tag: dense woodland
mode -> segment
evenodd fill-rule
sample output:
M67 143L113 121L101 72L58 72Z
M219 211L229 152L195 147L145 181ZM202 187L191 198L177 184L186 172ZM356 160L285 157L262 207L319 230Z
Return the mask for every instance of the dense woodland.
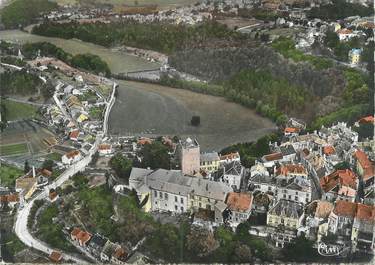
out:
M80 24L76 22L64 23L65 24L57 23L47 22L33 28L33 33L39 35L69 39L74 38L108 47L119 45L123 45L146 49L153 50L168 54L178 50L193 46L197 46L211 39L224 39L228 41L232 39L240 40L246 38L245 36L230 30L227 27L216 22L208 22L195 26L175 25L164 23L139 23L132 21L127 22L106 24L100 22L88 24Z
M0 13L1 17L1 23L7 28L16 28L28 25L32 23L36 22L36 20L42 12L47 12L56 9L58 7L56 2L47 0L16 0L12 1L3 8Z
M325 5L318 7L313 7L308 13L308 18L319 18L325 20L337 20L352 16L369 16L375 13L372 7L366 7L360 4L355 3L351 3L347 1L343 0L333 0L331 4Z

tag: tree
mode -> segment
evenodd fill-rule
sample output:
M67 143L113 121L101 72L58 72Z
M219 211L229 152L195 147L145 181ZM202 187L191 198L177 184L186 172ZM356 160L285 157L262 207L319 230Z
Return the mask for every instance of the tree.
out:
M303 236L298 236L298 237L294 239L291 243L287 244L283 249L283 254L285 259L300 262L305 261L310 261L314 258L316 254L316 250L313 247L313 241L309 240Z
M125 180L126 182L127 183L129 179L131 170L132 168L132 161L127 158L120 153L117 153L111 158L109 163L111 167L115 172L117 176L118 177Z
M200 124L200 116L193 116L191 120L191 125L194 126L199 126Z
M207 229L198 227L195 227L190 230L190 232L187 236L187 242L186 240L187 249L192 253L199 256L204 256L211 252L212 251L218 246L213 233Z
M149 167L152 169L164 168L165 169L170 169L170 158L169 153L168 155L169 150L167 146L158 141L154 141L153 143L144 145L141 150L140 154L142 158L141 166L145 168Z
M53 169L54 161L49 159L48 159L44 161L42 165L42 168L45 169L50 170L48 171L53 171Z
M30 170L31 169L29 163L27 159L24 164L24 174L27 174Z

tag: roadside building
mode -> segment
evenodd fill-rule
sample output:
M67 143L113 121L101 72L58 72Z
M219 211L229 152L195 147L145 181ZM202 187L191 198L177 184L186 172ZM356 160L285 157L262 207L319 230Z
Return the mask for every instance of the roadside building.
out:
M74 151L69 151L69 152L62 156L62 163L68 165L72 164L78 161L82 158L80 151L76 150L72 150Z
M72 241L76 243L80 246L82 247L86 247L92 236L91 234L87 232L82 230L79 228L75 227L71 232L70 234L71 238Z
M354 202L356 197L359 183L358 179L354 172L348 169L342 170L337 170L330 174L320 179L320 184L323 194L322 199L333 202L338 198L344 200Z

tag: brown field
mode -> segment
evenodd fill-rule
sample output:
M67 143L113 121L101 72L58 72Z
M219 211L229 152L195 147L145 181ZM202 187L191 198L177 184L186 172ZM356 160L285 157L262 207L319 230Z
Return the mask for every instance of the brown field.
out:
M233 143L252 141L272 131L277 127L269 120L259 116L253 111L234 103L228 101L223 98L191 92L191 91L166 87L143 83L120 81L119 93L109 119L109 129L111 134L140 135L170 135L193 136L197 137L204 151L211 150L221 151L219 150ZM190 120L193 115L199 115L201 119L201 125L197 127L190 126Z

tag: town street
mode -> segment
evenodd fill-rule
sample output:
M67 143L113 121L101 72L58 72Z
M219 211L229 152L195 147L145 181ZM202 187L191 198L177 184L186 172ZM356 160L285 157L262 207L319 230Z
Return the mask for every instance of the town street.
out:
M33 237L28 230L27 224L30 211L35 201L45 199L48 197L48 193L50 189L55 189L60 186L71 177L78 172L83 170L91 161L92 155L96 153L99 145L107 131L108 125L108 116L115 100L115 89L117 85L115 82L113 85L113 89L110 100L107 104L103 126L103 134L99 134L96 136L96 140L89 152L83 159L73 164L69 167L52 183L44 188L44 190L21 207L18 212L14 228L16 234L21 241L26 245L41 251L49 255L54 249L48 246L44 243ZM64 253L63 252L63 257L66 261L71 260L78 263L88 263L88 262L77 257ZM68 115L55 94L54 96L55 102L67 117Z

